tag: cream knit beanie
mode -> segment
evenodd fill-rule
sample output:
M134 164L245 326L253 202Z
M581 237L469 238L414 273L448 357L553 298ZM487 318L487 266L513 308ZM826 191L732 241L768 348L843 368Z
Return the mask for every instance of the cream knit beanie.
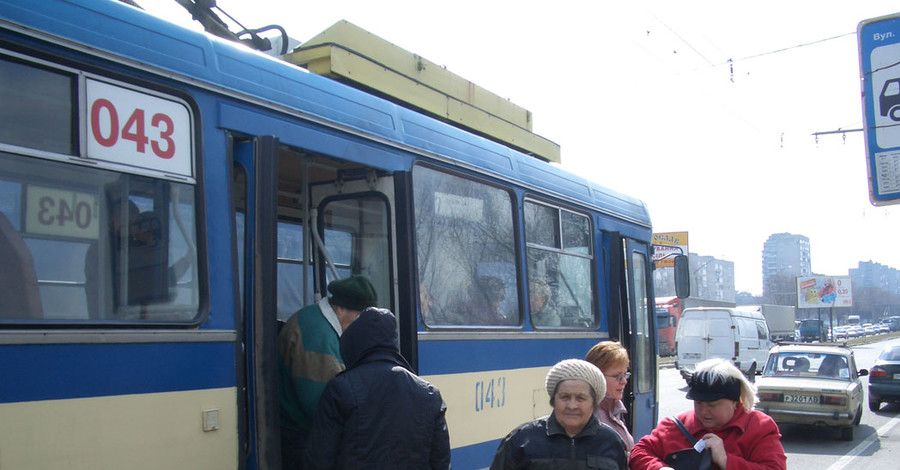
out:
M567 359L560 362L553 366L547 375L545 384L549 396L552 398L557 386L561 381L568 380L582 380L588 383L593 389L595 393L597 401L603 400L606 392L606 381L601 371L594 365L586 361L578 359Z

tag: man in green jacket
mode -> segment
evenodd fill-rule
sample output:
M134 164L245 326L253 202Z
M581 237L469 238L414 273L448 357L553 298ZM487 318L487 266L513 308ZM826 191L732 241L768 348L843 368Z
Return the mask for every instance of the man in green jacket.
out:
M320 397L328 381L345 369L340 353L340 334L368 307L377 306L377 294L371 282L363 276L353 276L346 279L333 281L326 287L331 296L301 309L286 322L278 336L279 391L283 469L297 470L302 468L302 456L317 408Z

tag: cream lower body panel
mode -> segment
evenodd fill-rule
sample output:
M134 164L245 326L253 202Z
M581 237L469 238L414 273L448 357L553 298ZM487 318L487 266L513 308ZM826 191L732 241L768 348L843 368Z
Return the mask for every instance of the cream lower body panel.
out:
M183 469L232 469L238 466L237 409L237 390L233 388L200 390L0 404L0 470L18 470ZM204 431L215 424L217 429Z
M550 413L549 398L544 385L549 367L530 368L488 371L484 372L423 376L427 380L438 387L447 406L446 416L452 449L503 438L512 430L522 424Z

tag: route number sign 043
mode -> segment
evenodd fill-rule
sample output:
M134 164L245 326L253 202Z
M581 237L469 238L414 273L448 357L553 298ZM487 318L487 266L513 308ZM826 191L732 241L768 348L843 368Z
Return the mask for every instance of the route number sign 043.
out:
M862 21L858 27L858 32L864 125L870 198L873 205L900 204L900 13Z
M88 79L86 83L87 99L87 145L88 157L134 168L140 168L188 178L193 178L190 113L183 104L158 96L94 80Z

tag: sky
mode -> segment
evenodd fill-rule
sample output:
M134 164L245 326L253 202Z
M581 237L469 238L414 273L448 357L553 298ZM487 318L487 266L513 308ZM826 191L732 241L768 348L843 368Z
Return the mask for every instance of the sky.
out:
M897 2L809 0L739 2L709 1L513 1L331 0L323 3L292 0L217 0L218 6L247 28L279 24L294 38L304 42L343 18L533 112L534 132L560 145L563 168L646 202L656 232L689 232L689 252L734 262L736 290L762 294L761 252L770 234L787 232L809 237L813 273L844 276L861 261L874 261L900 270L900 206L873 206L869 200L865 143L861 132L862 118L857 27L860 21L900 11ZM172 0L137 0L146 10L180 24L190 24L190 16ZM848 132L813 136L839 130Z

